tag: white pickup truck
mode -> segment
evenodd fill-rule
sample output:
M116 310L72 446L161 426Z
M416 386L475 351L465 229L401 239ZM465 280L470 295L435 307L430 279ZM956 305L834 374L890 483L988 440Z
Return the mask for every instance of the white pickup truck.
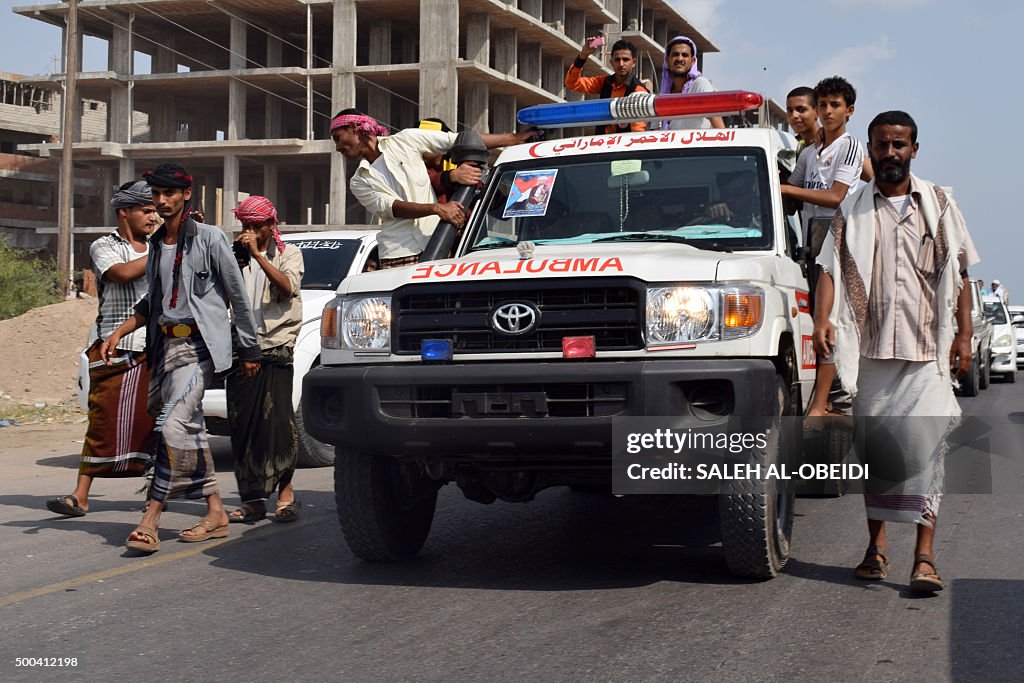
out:
M527 501L544 488L561 485L585 487L612 480L612 423L616 418L670 415L698 426L740 415L801 415L813 382L812 322L797 219L783 215L779 172L793 167L795 139L772 128L597 135L516 146L502 152L452 258L347 278L325 310L321 359L303 380L304 423L313 437L336 446L336 498L340 525L353 552L367 560L399 560L415 555L428 537L439 487L454 481L472 501ZM737 481L718 497L724 553L731 572L765 579L777 575L789 556L794 497L769 481ZM782 446L775 440L746 454L752 463L776 463Z

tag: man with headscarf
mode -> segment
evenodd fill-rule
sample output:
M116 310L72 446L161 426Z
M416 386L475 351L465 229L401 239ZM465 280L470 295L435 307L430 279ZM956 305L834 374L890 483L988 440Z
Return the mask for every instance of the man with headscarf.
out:
M349 187L358 201L382 227L378 237L379 253L382 268L392 268L415 264L439 221L449 222L458 230L466 221L465 209L458 201L438 202L423 161L423 154L444 154L455 144L456 133L415 128L405 129L389 136L386 128L373 118L365 115L355 109L347 109L338 113L331 122L330 133L338 152L351 161L358 161L359 165L350 181ZM482 134L481 138L488 149L527 142L537 134L536 130L528 129L518 133L496 134Z
M869 535L868 548L854 575L863 580L884 580L889 569L885 521L916 524L917 540L909 589L915 592L932 592L944 588L935 564L932 547L943 481L943 461L948 448L945 440L961 412L953 393L950 374L953 367L960 376L970 369L972 326L968 267L980 261L957 204L938 186L909 173L918 149L917 125L906 112L892 111L877 115L868 126L869 151L876 178L841 202L817 260L822 272L818 282L813 343L820 356L835 350L835 364L844 389L852 395L858 450L870 469L865 498Z
M242 505L228 515L230 522L250 522L264 519L270 495L278 493L274 520L288 522L296 520L298 508L292 481L298 455L298 434L292 400L294 345L302 325L301 281L304 270L302 251L297 247L286 245L280 237L276 208L267 197L251 196L233 210L243 227L235 243L235 252L255 318L261 356L258 373L249 377L232 372L225 385L235 465L234 470Z
M134 314L114 331L99 349L102 357L109 365L112 351L123 336L145 326L147 333L147 358L151 372L148 408L157 414L155 429L159 437L153 474L148 493L149 503L139 526L127 537L126 548L149 555L159 549L158 523L168 498L206 498L207 512L199 523L181 533L180 540L189 543L228 536L228 520L219 492L202 413L202 397L215 372L225 372L232 367L232 322L236 331L240 373L248 377L258 373L260 356L255 323L242 278L225 233L219 228L195 222L190 216L192 177L178 164L166 163L142 174L152 189L154 204L164 223L150 239L154 254L147 264L148 291L135 308Z
M698 57L697 49L693 40L685 36L676 36L667 44L662 69L660 88L660 94L691 94L716 91L716 89L697 67ZM667 129L725 128L724 120L719 115L706 118L683 118L664 122L663 127Z
M100 357L100 347L104 339L133 314L134 306L145 295L147 287L145 276L149 248L148 237L156 229L158 217L149 186L143 180L122 184L110 199L117 216L117 229L94 242L89 249L96 278L98 298L98 313L89 333L89 347L86 352L89 364L88 426L84 441L76 486L72 494L47 500L47 508L52 512L71 517L85 516L89 509L88 497L94 477L126 477L143 475L151 460L153 421L146 410L149 373L146 365L145 330L139 330L122 338L110 352L112 362L108 367Z

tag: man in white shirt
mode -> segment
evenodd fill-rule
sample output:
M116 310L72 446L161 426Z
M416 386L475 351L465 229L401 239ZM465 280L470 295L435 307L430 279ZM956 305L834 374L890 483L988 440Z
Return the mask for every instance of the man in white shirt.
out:
M693 40L684 36L676 36L667 45L663 63L660 94L685 94L717 91L711 82L697 69L697 49ZM670 129L725 128L724 120L719 115L706 118L696 118L676 119L664 122L662 127Z
M437 154L447 152L455 142L456 133L414 128L404 129L389 137L386 127L355 109L347 109L338 113L332 121L330 131L338 152L360 164L348 185L356 198L383 226L377 238L382 269L415 264L440 221L449 222L458 229L466 220L465 208L457 201L438 202L423 161L424 153ZM537 134L533 129L518 133L500 134L485 134L481 136L488 149L526 142ZM479 170L474 178L468 178L469 183L479 182Z
M802 202L801 212L805 245L810 241L809 225L812 218L823 217L831 219L841 202L859 188L864 164L864 147L846 131L846 127L855 110L856 92L850 83L841 77L835 76L821 80L814 89L822 133L820 143L809 142L800 155L788 183L781 186L782 197L791 203ZM830 357L819 357L814 391L807 417L821 417L829 413L829 400L839 400L839 394L831 392L836 371Z

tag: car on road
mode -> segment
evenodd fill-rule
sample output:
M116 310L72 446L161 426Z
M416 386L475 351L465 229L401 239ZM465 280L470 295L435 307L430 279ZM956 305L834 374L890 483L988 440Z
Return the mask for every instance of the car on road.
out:
M305 269L301 286L303 321L295 346L294 361L293 400L299 432L299 464L308 467L328 466L334 462L334 451L332 447L313 438L306 431L302 416L302 381L305 374L320 361L320 324L322 311L326 302L333 298L335 290L345 278L375 267L378 262L377 257L376 229L355 229L287 234L283 235L284 244L296 246L302 250ZM211 434L230 435L223 377L218 377L204 395L203 412Z
M1013 328L1015 337L1015 341L1017 352L1017 362L1018 368L1024 368L1024 306L1016 305L1008 306L1008 310Z
M973 328L972 343L972 361L970 371L955 384L958 388L961 395L969 397L977 396L981 389L987 389L990 383L993 333L993 327L991 321L985 314L980 285L979 281L971 279L969 283L972 304L971 315Z
M799 419L814 380L815 358L805 256L781 202L779 170L792 170L797 145L788 133L766 128L582 136L508 147L501 153L452 257L350 277L324 312L322 359L303 380L304 419L311 434L336 446L335 491L339 521L349 547L363 560L392 561L415 557L430 532L439 488L453 482L468 500L526 502L553 485L581 489L611 485L626 467L613 468L613 424L622 419L671 419L681 430L721 428L741 416ZM738 576L773 578L787 562L794 517L793 494L771 479L722 480L715 502L726 564ZM788 439L773 429L765 442L744 449L742 462L767 466L787 458ZM543 183L547 188L537 206L522 209L516 199Z
M377 261L376 229L367 228L284 234L283 241L302 250L305 269L301 285L303 323L296 341L294 359L293 403L299 430L299 464L305 466L328 466L334 461L334 448L313 438L306 432L302 418L302 380L307 371L319 363L320 353L320 320L324 304L332 298L339 284L347 277L374 268ZM203 404L203 412L210 434L228 435L231 431L228 425L224 375L217 375L205 393ZM83 410L88 410L88 361L83 351L80 358L79 389L79 401Z
M993 335L991 365L991 372L1002 375L1005 382L1015 382L1018 362L1017 351L1017 342L1014 328L1011 322L1010 315L1002 298L994 295L987 295L983 297L984 312L993 325Z

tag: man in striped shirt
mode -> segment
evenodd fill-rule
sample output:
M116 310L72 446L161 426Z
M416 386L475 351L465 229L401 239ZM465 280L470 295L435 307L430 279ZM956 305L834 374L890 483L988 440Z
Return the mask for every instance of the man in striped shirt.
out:
M148 237L157 226L158 218L149 186L142 180L123 184L110 201L116 212L118 226L116 230L92 243L90 252L96 277L99 303L95 324L90 328L89 345L86 354L90 362L88 407L89 425L86 433L76 486L72 494L51 499L46 504L50 511L69 517L85 516L89 508L88 496L94 477L122 477L143 475L151 457L150 448L153 420L145 408L149 376L145 359L145 329L123 337L117 345L113 363L107 366L99 356L99 345L122 323L134 313L134 307L147 291L145 271L149 249Z

